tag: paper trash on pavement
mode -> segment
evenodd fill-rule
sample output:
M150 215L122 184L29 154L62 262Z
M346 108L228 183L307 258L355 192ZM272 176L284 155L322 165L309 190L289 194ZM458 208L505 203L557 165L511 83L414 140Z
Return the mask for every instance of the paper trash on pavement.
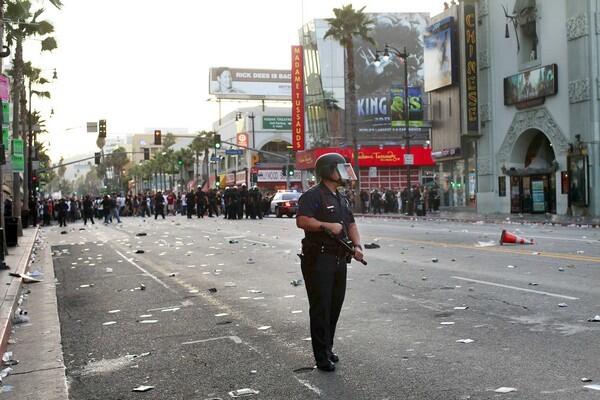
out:
M488 241L486 242L482 241L478 241L476 245L476 247L491 247L496 246L497 242L493 241Z
M588 322L600 322L600 315L597 315L592 318L588 319Z
M245 396L249 396L259 394L259 391L249 388L242 388L244 389L240 389L232 391L228 393L232 398L236 398Z
M460 343L468 344L474 342L474 340L472 339L460 339L455 342Z
M155 387L153 386L149 386L141 385L131 390L134 392L145 392L153 389Z
M494 391L494 392L499 393L505 393L516 392L517 390L516 388L508 387L501 387L495 390Z

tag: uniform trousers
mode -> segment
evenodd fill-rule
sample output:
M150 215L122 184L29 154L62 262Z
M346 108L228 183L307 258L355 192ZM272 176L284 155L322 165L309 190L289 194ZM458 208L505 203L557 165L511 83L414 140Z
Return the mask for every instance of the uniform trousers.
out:
M302 259L301 267L309 301L310 328L313 351L316 362L326 362L332 350L336 327L345 297L347 273L347 265L344 257L339 257L333 254L319 252L313 260Z

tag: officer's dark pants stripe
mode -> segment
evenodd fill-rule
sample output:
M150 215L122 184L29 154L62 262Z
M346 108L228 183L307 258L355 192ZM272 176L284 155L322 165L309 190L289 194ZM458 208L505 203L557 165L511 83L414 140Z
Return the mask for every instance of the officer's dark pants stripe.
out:
M336 262L336 256L328 254L319 254L314 264L310 264L305 261L302 262L302 271L309 300L310 327L313 350L316 362L322 362L328 359L328 354L332 349L336 326L341 310L344 299L346 287L347 267L345 260L340 257Z

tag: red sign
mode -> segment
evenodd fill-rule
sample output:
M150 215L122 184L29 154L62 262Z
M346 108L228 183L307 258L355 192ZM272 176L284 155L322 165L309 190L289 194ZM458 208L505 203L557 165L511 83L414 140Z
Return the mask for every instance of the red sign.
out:
M413 161L412 166L414 167L435 165L435 161L432 159L431 148L425 148L421 146L410 146L410 152L406 152L405 148L398 146L389 146L381 148L377 146L363 147L359 150L359 167L394 167L405 166L404 159L405 154L412 154ZM316 148L311 151L301 152L297 153L296 160L296 167L299 169L312 169L314 166L314 161L321 155L332 152L341 154L349 162L353 164L353 148L345 147L347 148Z
M236 142L238 146L242 146L247 147L248 145L248 135L245 133L238 133L236 136Z
M291 68L292 81L292 149L296 151L304 149L305 136L304 117L304 94L303 71L303 46L292 46L292 70Z
M296 154L296 158L295 167L302 170L313 169L316 160L314 150L307 150L305 151L298 151Z

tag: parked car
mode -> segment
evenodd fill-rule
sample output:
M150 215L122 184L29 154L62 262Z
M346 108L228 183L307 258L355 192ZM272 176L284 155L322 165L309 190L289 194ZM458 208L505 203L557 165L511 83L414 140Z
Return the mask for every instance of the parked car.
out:
M281 218L284 214L291 218L296 214L297 210L298 200L301 194L296 191L283 190L277 192L271 201L270 208L270 212L276 215L276 217Z

